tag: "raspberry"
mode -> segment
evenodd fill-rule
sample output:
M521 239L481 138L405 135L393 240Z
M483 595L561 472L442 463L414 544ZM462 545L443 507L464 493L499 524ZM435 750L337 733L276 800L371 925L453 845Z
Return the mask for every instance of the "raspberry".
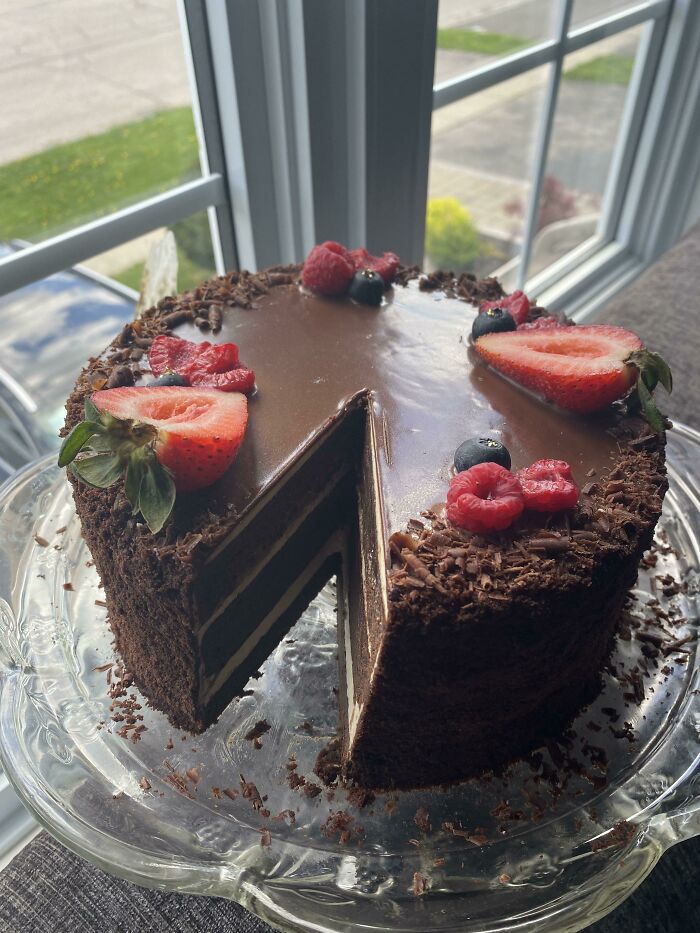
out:
M484 302L480 305L479 312L481 313L491 308L502 308L508 312L514 319L517 326L525 323L529 312L530 304L528 297L521 291L516 291L511 294L497 300Z
M536 511L553 512L574 507L578 501L579 491L573 479L570 466L564 461L549 459L544 459L535 462L530 466L519 471L517 477L520 482L526 508Z
M395 277L400 264L400 260L398 256L391 252L386 252L380 257L371 256L365 248L359 248L350 251L350 256L356 271L360 271L364 269L370 269L378 273L383 279L385 286L389 286Z
M544 315L534 320L520 325L519 324L518 330L538 330L549 329L569 326L561 323L557 318L548 315Z
M326 295L340 295L346 292L354 275L355 269L350 255L345 247L335 241L327 241L322 244L313 247L306 259L302 272L302 283L308 288L318 293Z
M447 496L447 517L454 524L473 532L482 533L506 529L524 510L523 496L518 478L502 466L491 462L477 464L469 469L458 474L452 479Z

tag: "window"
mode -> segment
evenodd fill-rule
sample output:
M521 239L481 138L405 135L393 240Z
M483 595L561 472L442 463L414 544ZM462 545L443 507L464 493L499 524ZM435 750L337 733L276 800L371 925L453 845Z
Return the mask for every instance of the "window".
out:
M570 0L536 4L507 4L494 12L492 5L441 2L439 7L426 245L428 263L440 237L451 243L451 255L436 258L462 270L496 273L508 288L529 286L536 294L584 268L584 260L613 243L625 249L620 213L635 171L644 173L637 146L644 129L653 132L653 98L663 95L664 71L679 51L673 48L675 22L682 13L679 4L660 2L602 4ZM552 296L571 307L571 288L566 286Z
M0 140L0 295L13 302L29 301L33 314L62 315L27 293L79 277L86 302L89 283L107 285L110 315L131 314L148 248L164 228L174 229L178 245L181 290L216 271L301 260L314 241L331 238L379 251L393 248L407 261L498 274L508 288L524 287L541 301L587 315L673 242L700 208L700 179L694 131L700 121L700 4L684 0L514 0L496 5L482 0L259 0L179 0L142 4L135 0L106 0L102 3L3 11L4 131ZM32 411L34 386L7 370L14 358L8 350L0 360L0 412ZM0 464L5 473L49 444L42 427L30 437L17 436ZM9 788L0 776L0 843L14 816ZM85 356L104 345L104 331L96 326Z

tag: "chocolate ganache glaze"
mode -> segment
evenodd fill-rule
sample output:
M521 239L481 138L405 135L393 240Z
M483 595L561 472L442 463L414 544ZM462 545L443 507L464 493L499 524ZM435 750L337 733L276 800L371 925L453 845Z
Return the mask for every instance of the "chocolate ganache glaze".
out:
M435 290L424 290L415 278L388 290L380 308L306 293L298 284L298 266L256 274L234 273L151 309L84 370L68 403L67 428L81 418L83 399L160 332L192 340L233 341L256 376L246 435L235 463L217 483L201 492L178 496L170 524L153 537L134 519L119 486L100 491L74 481L74 495L85 535L103 581L117 647L143 693L178 726L200 732L219 716L331 574L339 574L340 710L342 752L348 777L369 787L416 786L453 780L502 763L565 723L595 691L626 592L659 514L664 490L663 438L615 409L587 418L562 412L492 372L470 349L468 337L477 308L454 295L456 283L443 277ZM583 488L599 484L572 518L571 553L541 553L541 535L561 536L550 516L528 516L491 542L448 526L443 511L455 449L466 437L493 436L509 448L514 471L544 457L566 460ZM620 497L619 470L635 473L637 486L629 492L627 531L607 519L591 531L606 503L604 481L612 476ZM494 676L500 631L517 650L503 680ZM499 292L494 279L469 284L474 300ZM128 362L146 385L151 374ZM421 757L421 748L429 740L435 754ZM208 329L213 306L215 337ZM551 677L553 652L560 665Z
M249 402L249 427L237 461L207 496L221 506L232 505L239 516L285 472L291 461L361 397L367 398L381 459L380 483L386 529L391 533L435 503L444 502L455 449L464 438L486 434L500 440L511 451L513 471L544 457L566 460L581 484L590 470L608 469L619 444L609 431L620 418L612 412L586 418L562 412L507 382L470 351L468 337L477 308L434 293L420 291L415 281L389 290L383 307L359 305L346 298L332 299L305 292L295 284L276 288L256 300L254 309L230 309L215 340L238 344L243 361L255 371L258 389ZM213 338L190 322L175 329L177 336L194 341Z

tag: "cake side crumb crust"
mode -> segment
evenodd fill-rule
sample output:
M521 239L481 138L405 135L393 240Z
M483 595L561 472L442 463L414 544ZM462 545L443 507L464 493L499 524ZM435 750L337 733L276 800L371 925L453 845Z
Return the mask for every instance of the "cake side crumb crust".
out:
M586 486L572 515L554 516L545 529L520 527L511 535L488 539L460 530L431 512L391 538L393 565L389 575L390 612L371 686L362 700L363 711L352 747L345 735L344 760L346 778L360 786L383 789L435 785L497 769L563 730L600 689L602 670L611 652L625 598L636 580L640 558L651 545L667 485L664 458L665 438L632 421L626 426L630 436L620 438L620 454L608 475ZM416 759L415 745L424 745L429 753ZM414 706L415 695L422 696L419 710Z

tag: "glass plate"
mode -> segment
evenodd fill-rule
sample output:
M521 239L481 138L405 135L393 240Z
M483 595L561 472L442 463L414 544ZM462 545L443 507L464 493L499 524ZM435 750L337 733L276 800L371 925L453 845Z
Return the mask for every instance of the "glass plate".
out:
M700 434L679 426L669 436L668 461L671 484L658 534L658 565L641 571L628 630L622 632L613 659L619 673L645 662L650 670L635 689L606 672L604 693L575 723L573 733L548 747L531 765L518 764L504 778L472 781L448 789L383 795L359 810L341 790L310 797L289 785L292 772L312 783L314 759L337 727L337 648L333 589L329 584L262 668L262 674L205 735L193 737L172 730L162 715L143 706L139 742L119 736L110 715L106 666L114 659L99 583L83 542L66 479L49 459L30 466L5 486L0 497L0 657L0 751L8 776L36 818L68 847L100 867L139 884L232 898L281 929L299 931L574 931L613 910L644 879L667 847L700 831L700 705L696 656L697 591L700 521L695 479L700 461ZM654 597L669 615L664 625L681 644L667 658L651 659L655 645L648 602ZM244 737L261 718L272 726L256 743ZM674 596L659 578L667 573L688 585ZM256 786L263 800L241 794L240 775ZM294 773L285 766L292 754L299 765Z

